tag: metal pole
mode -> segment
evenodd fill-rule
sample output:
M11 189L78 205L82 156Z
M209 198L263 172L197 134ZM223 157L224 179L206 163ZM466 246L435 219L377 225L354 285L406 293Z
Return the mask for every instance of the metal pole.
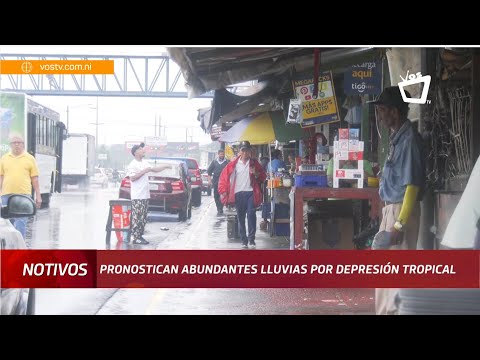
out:
M162 131L161 120L161 116L160 114L158 119L159 131L159 136L162 136Z
M67 134L69 131L69 107L67 104L67 117L66 121L67 125Z
M188 128L185 128L186 133L185 136L186 136L185 139L185 156L186 158L188 154L187 153L188 134Z
M98 96L96 99L96 139L95 137L96 143L96 148L95 152L96 156L96 163L98 160L98 153L99 155L98 148L98 130L99 124L98 119L99 121L98 112Z

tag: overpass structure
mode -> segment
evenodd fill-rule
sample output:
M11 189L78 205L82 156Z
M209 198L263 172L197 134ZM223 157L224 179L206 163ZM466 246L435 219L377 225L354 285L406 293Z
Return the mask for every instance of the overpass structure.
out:
M188 98L187 92L180 67L167 55L157 56L88 55L36 54L0 54L0 60L114 60L114 75L74 75L70 74L44 75L23 74L13 75L0 74L0 90L26 93L30 95L82 96L135 97L151 97ZM213 98L213 91L198 96L205 98ZM239 89L247 86L233 86L228 89L234 93Z

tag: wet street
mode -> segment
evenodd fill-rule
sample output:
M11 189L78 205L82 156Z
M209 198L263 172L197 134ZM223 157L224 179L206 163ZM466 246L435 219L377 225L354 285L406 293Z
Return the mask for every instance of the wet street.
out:
M135 314L302 314L374 314L373 289L36 289L36 314L82 314L86 315ZM100 249L123 250L136 249L140 250L169 249L240 249L240 240L228 240L225 216L217 217L213 196L202 196L202 206L193 209L191 219L180 223L175 215L154 214L150 217L144 237L151 243L147 245L132 245L117 241L116 236L112 234L110 246L106 245L106 226L110 201L118 198L118 189L111 184L105 189L93 187L87 192L72 188L53 196L49 209L41 209L29 224L27 235L27 246L34 249ZM289 250L289 240L284 237L270 237L267 233L257 230L257 250L268 249Z

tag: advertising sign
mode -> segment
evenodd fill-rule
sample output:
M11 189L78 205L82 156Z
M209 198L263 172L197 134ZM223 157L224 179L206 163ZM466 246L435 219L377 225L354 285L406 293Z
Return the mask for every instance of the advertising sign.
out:
M25 95L14 93L0 92L0 135L1 133L0 142L0 156L10 151L9 140L9 136L13 134L18 134L25 138L26 115L26 100Z
M321 124L336 122L340 120L331 70L320 73L318 81L318 94L314 94L314 80L312 74L299 74L294 78L293 83L296 98L299 99L302 105L302 117L301 128L309 127Z
M382 89L382 65L381 61L375 62L366 62L352 66L344 75L344 92L348 95L377 95L381 93Z

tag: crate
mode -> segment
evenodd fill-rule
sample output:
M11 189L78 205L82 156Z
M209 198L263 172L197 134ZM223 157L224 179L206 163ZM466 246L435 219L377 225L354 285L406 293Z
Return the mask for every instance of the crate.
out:
M328 185L327 176L325 175L296 175L295 178L295 186L298 187L327 187Z
M262 217L263 219L267 219L270 218L271 214L271 202L266 202L262 204Z
M290 224L288 223L275 223L274 228L274 235L277 236L290 236Z
M308 171L315 172L322 171L326 170L326 169L322 163L322 165L316 164L303 164L299 166L299 171L304 172L310 172Z

